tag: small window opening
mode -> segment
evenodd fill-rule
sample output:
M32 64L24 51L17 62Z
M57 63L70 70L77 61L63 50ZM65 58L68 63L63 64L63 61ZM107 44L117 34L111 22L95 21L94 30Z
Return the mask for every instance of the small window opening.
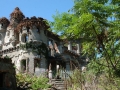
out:
M25 27L27 28L27 31L28 33L30 28L29 27Z
M26 35L28 34L24 35L24 42L27 42L28 40L28 35Z
M1 23L1 26L3 26L3 23Z
M38 28L37 27L37 32L40 33L40 29Z
M49 40L48 44L51 45L52 45L52 40Z

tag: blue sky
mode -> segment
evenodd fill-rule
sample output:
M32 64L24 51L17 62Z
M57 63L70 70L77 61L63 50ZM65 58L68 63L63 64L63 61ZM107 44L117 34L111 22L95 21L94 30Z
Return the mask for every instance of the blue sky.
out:
M38 17L42 17L50 21L53 21L52 15L55 15L57 10L58 11L61 13L62 12L66 12L73 7L74 3L73 0L0 0L0 18L3 17L7 17L9 20L11 12L13 12L13 11L15 7L19 7L20 9L26 17L30 17L34 16Z

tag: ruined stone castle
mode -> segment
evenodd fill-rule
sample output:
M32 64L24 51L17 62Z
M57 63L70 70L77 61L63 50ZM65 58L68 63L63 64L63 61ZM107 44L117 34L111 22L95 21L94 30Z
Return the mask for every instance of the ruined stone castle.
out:
M80 55L81 47L79 40L74 42L69 41L65 42L65 41L59 38L59 36L48 30L50 28L45 19L44 19L40 17L37 18L34 16L30 18L24 16L24 15L17 6L14 11L10 14L10 20L4 17L0 18L0 54L2 57L6 57L6 56L12 59L12 63L14 63L16 70L17 73L22 72L22 73L29 72L29 73L38 75L45 72L47 70L52 70L53 74L55 74L57 66L62 69L66 70L67 71L71 71L74 67L75 65L78 66L77 64L77 60L79 64L80 59ZM71 43L74 43L74 46L72 46L73 44Z

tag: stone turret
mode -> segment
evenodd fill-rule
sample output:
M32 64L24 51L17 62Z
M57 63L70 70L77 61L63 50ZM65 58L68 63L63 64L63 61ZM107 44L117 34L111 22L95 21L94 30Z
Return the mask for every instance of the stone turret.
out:
M3 17L1 18L0 19L0 32L3 32L1 31L5 32L6 29L9 24L10 23L8 19L4 17Z
M25 17L18 7L16 7L14 11L10 14L10 23L11 25L16 27L21 20L23 20L24 17L25 19Z
M19 39L22 43L26 43L25 42L33 40L38 41L45 41L47 44L47 38L45 36L45 32L44 32L47 26L45 23L43 18L37 18L34 16L30 18L27 18L27 17L20 22L20 25L19 23L15 31L15 32L19 33Z

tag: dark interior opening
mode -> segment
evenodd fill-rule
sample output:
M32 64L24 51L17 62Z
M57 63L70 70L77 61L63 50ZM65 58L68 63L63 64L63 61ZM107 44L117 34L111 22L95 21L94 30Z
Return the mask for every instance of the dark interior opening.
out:
M65 69L66 67L66 63L64 61L60 60L50 57L49 56L48 65L47 63L47 67L49 70L49 66L51 63L51 67L53 78L55 78L57 73L57 67L55 66L59 65L59 69Z
M34 67L40 67L40 60L38 59L34 59Z
M27 28L27 31L28 33L30 28L29 27L25 27Z
M1 26L3 26L3 23L1 23Z
M5 73L1 72L0 73L0 87L3 87L3 82Z
M26 60L22 60L22 72L25 72L26 70Z

